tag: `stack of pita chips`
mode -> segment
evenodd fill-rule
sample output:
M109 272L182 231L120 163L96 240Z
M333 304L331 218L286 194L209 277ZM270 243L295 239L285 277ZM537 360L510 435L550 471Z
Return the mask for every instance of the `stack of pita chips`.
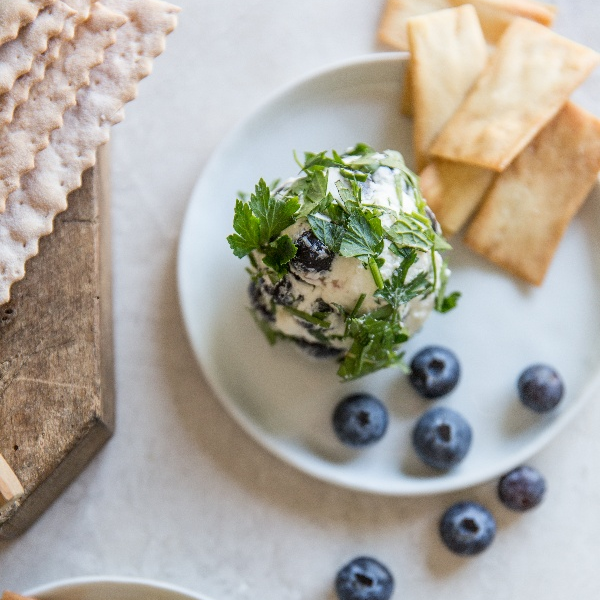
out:
M37 253L39 238L52 232L54 216L67 208L67 195L81 185L83 172L94 164L97 148L108 141L110 127L123 119L123 106L135 97L139 81L150 73L153 59L163 51L166 37L175 27L178 8L160 0L0 0L0 305L10 300L10 286L25 275L25 262Z
M550 31L552 11L546 5L530 0L478 0L469 4L452 0L453 7L425 12L425 2L390 0L387 11L395 5L396 47L405 46L410 51L409 70L404 103L414 117L414 147L424 195L447 235L453 235L467 225L464 241L470 247L510 273L530 283L540 286L565 230L595 184L600 167L600 120L569 101L571 94L600 62L600 54ZM392 30L385 14L380 35L382 39Z

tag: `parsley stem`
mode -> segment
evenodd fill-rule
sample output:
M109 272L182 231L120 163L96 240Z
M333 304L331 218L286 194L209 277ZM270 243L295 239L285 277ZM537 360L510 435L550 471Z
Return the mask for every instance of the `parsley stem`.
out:
M330 327L331 323L325 319L321 319L303 311L297 309L291 306L283 306L284 309L289 312L293 315L306 321L312 324L322 327L326 329Z
M378 289L383 289L384 285L383 279L375 258L371 255L368 260L368 264L370 269L376 285Z
M366 298L366 294L362 293L364 294L361 294L357 301L348 318L351 319L355 317L363 303Z

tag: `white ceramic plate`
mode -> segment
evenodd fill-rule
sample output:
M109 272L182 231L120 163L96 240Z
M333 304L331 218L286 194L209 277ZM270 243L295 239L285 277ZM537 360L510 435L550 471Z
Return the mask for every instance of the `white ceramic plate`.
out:
M418 416L433 404L418 398L397 369L378 373L348 385L336 380L336 363L313 361L284 341L270 348L247 311L245 262L233 257L225 238L232 230L233 205L239 190L251 191L260 177L270 180L292 176L298 171L292 152L342 150L362 141L378 149L399 149L411 164L411 123L398 113L405 58L402 54L374 54L319 71L276 94L234 130L213 155L195 187L185 219L180 242L178 271L180 302L191 342L205 375L225 407L248 433L282 459L323 480L360 490L395 495L431 494L466 487L495 477L529 458L555 435L599 385L595 380L600 360L600 194L596 189L568 230L542 287L534 289L511 278L457 243L448 257L453 273L448 291L460 289L463 293L458 309L445 315L434 314L406 347L408 359L425 344L442 344L454 350L460 358L463 375L459 386L440 402L462 412L474 428L474 440L469 455L457 469L440 475L420 465L410 445L410 432ZM333 407L345 394L355 391L370 391L383 399L391 412L391 423L385 438L369 449L352 452L335 439L330 422ZM566 397L553 414L538 416L519 405L514 386L520 371L533 362L547 362L559 369L566 383Z
M34 597L39 600L209 600L208 598L172 585L144 579L119 577L89 577L85 578L66 579L32 589L25 592L26 596Z

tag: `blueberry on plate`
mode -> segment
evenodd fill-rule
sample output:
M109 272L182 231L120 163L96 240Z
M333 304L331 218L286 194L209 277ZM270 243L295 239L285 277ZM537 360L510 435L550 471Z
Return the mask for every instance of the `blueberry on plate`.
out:
M555 408L563 397L564 389L564 385L562 379L554 367L542 364L535 364L525 369L521 374L518 380L517 384L519 396L522 403L529 408L539 413L547 412Z
M479 504L471 501L455 503L444 514L440 522L439 529L442 540L449 550L461 556L471 556L480 553L490 545L494 538L496 530L496 523L494 517L486 508Z
M448 470L461 462L466 455L470 447L472 439L472 431L470 426L463 416L454 410L444 407L435 407L422 415L413 429L412 438L414 449L421 460L428 465L439 470Z
M440 346L428 346L417 353L411 361L409 379L414 388L424 397L430 399L438 398L452 391L458 382L460 375L460 366L456 355L448 349Z
M394 587L394 578L388 569L378 561L370 557L363 556L354 559L342 568L337 574L335 582L335 587L339 600L387 600L391 597Z
M335 408L332 419L334 431L339 439L345 444L352 447L363 447L378 441L386 432L388 424L388 412L384 404L379 399L369 394L359 393L345 397Z
M500 478L498 485L498 496L501 502L509 509L517 511L526 511L538 505L542 500L544 496L546 488L545 479L538 470L532 467L524 465L516 468L507 473Z

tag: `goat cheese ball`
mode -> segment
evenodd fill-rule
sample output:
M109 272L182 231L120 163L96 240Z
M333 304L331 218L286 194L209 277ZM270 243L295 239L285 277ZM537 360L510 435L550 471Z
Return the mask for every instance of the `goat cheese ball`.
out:
M338 374L344 379L354 379L386 367L403 364L402 344L420 329L433 309L444 312L455 306L459 293L444 296L450 271L439 253L450 248L442 236L439 226L419 190L417 177L407 168L400 153L389 149L379 153L362 143L342 153L307 153L299 175L271 188L261 179L248 201L237 199L233 225L235 232L227 238L235 256L250 258L249 296L251 308L256 321L271 343L283 339L290 340L314 357L335 357L339 362Z

